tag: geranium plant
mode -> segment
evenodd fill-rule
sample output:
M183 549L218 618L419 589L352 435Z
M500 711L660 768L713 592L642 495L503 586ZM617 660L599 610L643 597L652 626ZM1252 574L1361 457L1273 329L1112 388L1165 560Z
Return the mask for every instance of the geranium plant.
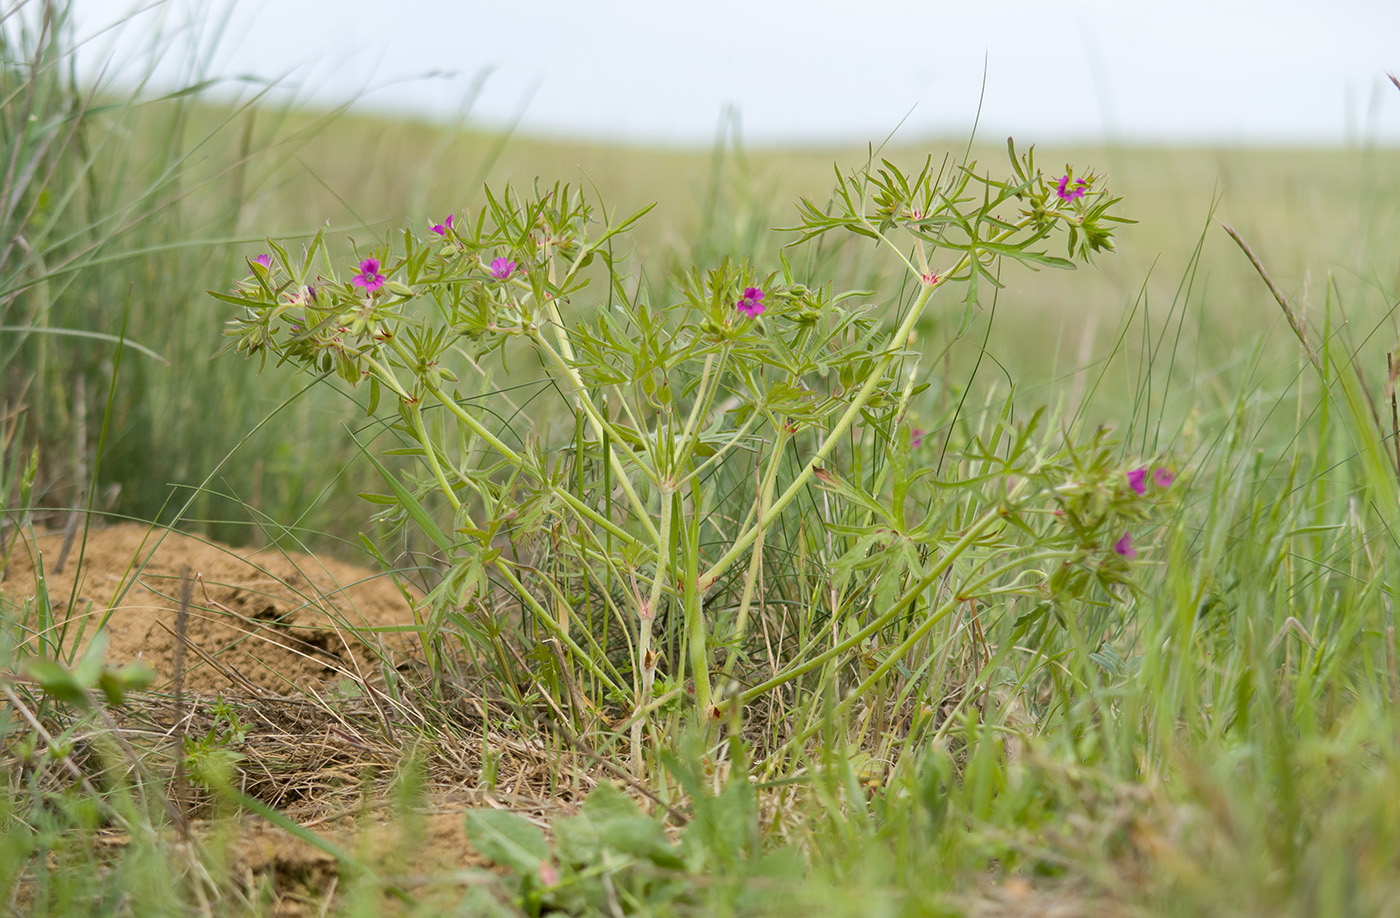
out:
M1005 262L1062 270L1110 248L1117 217L1101 176L1047 175L1010 147L1011 176L996 180L971 165L904 173L887 161L837 176L829 206L805 200L771 271L738 260L697 267L676 282L671 302L651 301L613 252L646 211L609 221L567 185L492 195L474 216L459 208L421 234L410 229L338 255L320 234L297 252L273 241L233 292L213 294L236 307L230 349L332 375L367 390L370 413L388 400L424 474L389 477L388 515L420 526L438 548L445 571L421 625L425 651L435 660L445 626L469 627L469 610L496 582L508 588L599 693L626 707L634 759L640 762L648 730L673 701L693 699L693 716L706 727L755 697L870 647L870 640L917 604L929 623L978 591L1059 592L1126 583L1145 472L1126 470L1102 444L1044 454L1023 430L1003 456L986 455L980 471L955 482L969 491L955 512L912 513L913 493L950 486L910 456L934 435L909 423L923 321L948 287L960 287L965 323ZM843 551L828 570L834 590L868 589L875 571L884 605L801 647L744 690L731 680L746 645L764 553L792 548L773 544L781 520L814 488L851 512L840 522ZM832 232L874 239L909 271L917 292L886 318L868 293L838 291L824 278L799 277L786 253ZM499 390L464 388L492 356L521 373L523 348L559 398L555 411L522 436ZM621 665L573 610L593 595L622 623L630 666ZM881 648L861 692L906 659L927 629L922 623ZM757 472L718 494L716 472L741 456ZM852 439L876 445L877 467L863 466ZM545 543L531 563L501 544ZM669 622L664 644L679 651L663 664L657 621ZM1065 256L1046 251L1059 237ZM943 586L957 569L957 589Z

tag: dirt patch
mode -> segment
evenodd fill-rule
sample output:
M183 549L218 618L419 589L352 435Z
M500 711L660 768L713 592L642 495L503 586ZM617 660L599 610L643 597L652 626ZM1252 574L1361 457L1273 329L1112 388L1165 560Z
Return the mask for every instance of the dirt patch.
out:
M153 690L169 690L175 674L177 616L187 575L193 583L185 633L189 646L184 662L184 688L198 692L265 690L281 695L330 690L346 679L354 683L382 683L381 665L404 665L416 658L413 634L380 630L414 624L412 606L387 576L329 559L271 550L246 555L237 549L168 530L123 524L89 531L79 564L79 546L74 546L61 573L53 570L63 542L63 533L40 534L36 540L21 538L14 546L0 590L8 602L19 603L38 594L35 559L43 557L45 586L54 610L55 629L68 625L68 642L79 625L85 626L84 645L104 617L109 638L107 661L118 664L144 659L160 676Z
M464 812L417 814L416 818L342 823L315 827L318 834L343 850L355 852L383 877L391 877L416 897L428 901L459 898L462 884L496 885L496 875L486 872L491 863L473 850L466 837ZM201 832L214 847L223 847L231 878L247 897L268 900L270 914L289 918L325 914L342 878L336 860L324 851L256 818L245 818L232 825L212 826ZM401 911L385 900L379 904L390 913ZM229 836L225 845L218 842L219 835Z
M0 590L8 614L24 615L31 630L41 620L31 599L45 591L54 610L51 640L66 625L61 647L83 646L105 619L109 664L143 660L156 669L160 681L105 713L122 742L114 745L96 719L71 749L72 762L101 787L140 774L142 793L156 793L170 818L171 857L209 858L213 888L254 912L296 918L325 914L340 901L375 902L380 914L475 914L471 896L508 900L513 882L474 851L466 836L464 810L482 806L510 809L546 827L549 817L574 811L607 772L551 735L520 727L517 713L454 682L439 696L425 696L417 679L421 663L414 634L389 630L414 624L411 603L387 577L350 565L297 553L246 552L171 531L126 524L90 531L80 556L75 544L62 571L54 571L64 537L60 531L14 541ZM321 847L251 815L230 813L237 804L202 780L200 769L217 754L227 756L231 786L310 831L371 871L368 891L354 888L363 878ZM187 583L193 585L187 613L182 697L172 695L181 596ZM38 780L53 792L71 786L69 771L50 765ZM107 841L115 854L131 841L112 827ZM384 686L384 671L396 674L396 685Z

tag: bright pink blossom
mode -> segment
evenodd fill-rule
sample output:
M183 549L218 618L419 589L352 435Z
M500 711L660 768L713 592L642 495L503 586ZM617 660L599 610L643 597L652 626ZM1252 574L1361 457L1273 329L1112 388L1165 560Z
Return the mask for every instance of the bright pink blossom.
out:
M1170 486L1175 480L1175 476L1173 472L1164 467L1158 467L1153 474L1153 480L1156 487L1165 489Z
M272 264L272 256L266 253L263 253L252 259L252 262L260 265L265 268L270 269Z
M498 280L504 281L509 278L516 268L516 263L504 257L498 257L491 262L490 270L490 274Z
M746 287L743 296L736 304L736 309L751 317L755 318L765 311L764 298L764 292L758 287Z
M1088 182L1082 181L1072 182L1071 175L1067 172L1057 184L1056 193L1060 199L1067 202L1076 200L1083 197L1088 187Z
M367 258L359 264L360 272L352 278L352 283L356 286L364 288L368 292L373 293L378 291L385 285L387 278L380 271L380 262L374 258Z
M444 236L452 230L453 218L453 214L449 214L443 223L434 225L429 229L433 232L439 235Z
M1127 474L1128 483L1134 492L1140 495L1144 494L1146 490L1146 482L1148 470L1145 468L1130 470Z
M911 427L910 446L911 450L920 448L922 444L927 431L918 427Z
M1114 544L1113 549L1116 553L1128 560L1134 560L1137 556L1137 552L1133 547L1130 533L1125 532L1123 536Z

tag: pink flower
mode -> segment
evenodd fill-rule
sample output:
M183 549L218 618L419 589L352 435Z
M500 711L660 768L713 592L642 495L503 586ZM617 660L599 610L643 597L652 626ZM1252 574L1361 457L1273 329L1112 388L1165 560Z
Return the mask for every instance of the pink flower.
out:
M764 298L764 292L758 287L746 287L743 296L736 304L736 309L751 317L755 318L765 311Z
M498 257L491 262L490 270L490 274L498 280L504 281L509 278L516 268L516 263L504 257Z
M1128 483L1134 492L1140 495L1144 494L1146 490L1146 482L1148 470L1145 468L1130 470L1127 474Z
M927 432L923 429L918 427L912 427L910 438L910 449L917 449L921 447L924 438Z
M359 264L360 272L352 278L352 282L355 286L362 287L369 293L378 292L385 284L387 279L385 275L379 273L380 263L376 258L367 258Z
M1137 552L1133 547L1130 533L1125 532L1123 536L1114 544L1113 549L1117 554L1128 560L1137 558Z
M1155 485L1159 488L1167 488L1174 482L1175 478L1174 474L1168 469L1164 467L1158 467L1153 474L1153 480Z
M272 259L269 254L263 253L250 260L250 261L270 270L272 263Z
M449 214L445 221L441 224L436 224L431 227L431 231L440 235L444 236L452 230L453 218L453 214Z
M1088 187L1088 182L1082 181L1074 182L1071 188L1072 177L1068 171L1061 179L1056 188L1056 194L1062 200L1067 202L1076 200L1083 197Z

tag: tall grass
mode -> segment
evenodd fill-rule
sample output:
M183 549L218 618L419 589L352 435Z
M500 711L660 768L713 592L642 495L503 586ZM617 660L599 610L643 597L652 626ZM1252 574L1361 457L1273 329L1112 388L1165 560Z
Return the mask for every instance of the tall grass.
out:
M295 430L335 429L351 415L343 400L312 397L272 420L239 461L228 463L203 492L191 492L285 396L276 385L252 389L223 363L210 361L224 320L204 299L205 289L230 284L261 245L248 226L261 220L267 201L279 199L286 168L333 115L285 127L286 110L262 104L266 86L239 102L213 103L206 94L212 82L192 63L186 88L160 95L148 92L141 74L135 84L77 84L72 10L58 0L31 0L6 13L3 25L3 162L0 166L0 374L4 378L5 423L25 433L6 442L12 462L37 444L40 457L35 503L48 509L89 505L118 515L169 521L182 507L192 522L238 543L250 539L248 506L276 507L279 521L290 525L315 502L327 479L321 466L308 477L311 456L335 466L349 462L353 449L289 451ZM177 34L153 37L148 75L161 53L202 36ZM281 230L314 226L290 209L275 223ZM110 427L100 470L95 469L98 421Z
M162 104L76 84L71 12L63 2L22 2L4 21L5 159L3 250L0 259L0 315L6 328L0 362L11 410L27 411L28 427L40 448L40 471L35 493L44 505L75 506L86 503L154 516L153 489L164 499L166 482L178 479L188 448L171 440L198 394L217 391L200 372L198 339L214 324L192 322L188 289L219 250L190 240L203 233L226 237L236 221L239 197L225 193L242 179L239 159L203 175L197 157L202 139L185 136L194 97L180 94ZM112 425L105 472L92 476L97 427L118 368L123 375L107 419ZM214 192L207 200L228 202L218 213L196 218L188 197L199 188ZM90 478L112 488L106 495L88 494ZM172 396L188 392L185 406Z

